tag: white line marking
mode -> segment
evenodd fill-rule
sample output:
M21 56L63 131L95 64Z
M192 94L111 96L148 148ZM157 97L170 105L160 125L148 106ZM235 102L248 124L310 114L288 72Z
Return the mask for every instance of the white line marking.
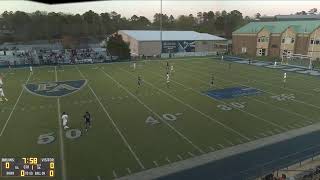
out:
M113 170L113 174L114 178L117 178L117 174L116 174L115 170Z
M260 135L262 135L264 137L268 136L266 134L261 132Z
M246 98L251 99L261 103L269 105L286 112L293 114L297 116L299 116L305 119L310 119L305 116L295 112L293 112L289 110L273 105L269 103L266 103L257 99L249 97ZM234 84L237 84L245 86L247 85L243 85L243 84L228 80L218 78L216 79L220 79L220 80ZM199 74L203 74L207 76L208 76L208 75L187 69L188 68L181 67L181 68L191 72ZM270 92L264 91L260 89L257 89L268 94L275 95L275 94ZM197 78L197 80L202 81L200 82L206 83L206 82L202 80ZM191 77L191 78L196 79L196 78ZM310 104L309 104L309 105L313 106ZM302 103L304 102L299 102ZM317 106L316 108L318 108Z
M101 177L99 176L96 177L98 178L96 179L101 180Z
M25 88L23 86L22 89L12 109L12 110L9 115L1 131L0 136L0 138L3 134L4 130L5 130L8 123L11 118L12 115L21 97L23 93ZM31 73L30 73L28 78L26 82L24 83L27 84L31 76Z
M62 175L62 179L65 180L67 179L66 172L65 153L64 155L64 144L63 133L62 126L60 118L61 112L60 99L58 96L57 101L57 107L58 113L57 111L58 118L59 132L59 136L60 142L59 140L60 148L60 159L62 166L61 164ZM55 66L55 81L57 82L58 80L56 68Z
M213 147L209 146L209 148L211 151L215 151L215 149Z
M170 164L171 164L171 162L168 157L166 157L166 161Z
M174 99L182 104L199 113L205 117L218 124L238 135L250 141L250 138L237 131L230 127L224 124L208 115L204 113L190 105L186 103L172 95L168 93L157 87L145 80L144 82L157 89L163 93L167 95L173 99ZM133 74L121 68L120 69L130 74Z
M257 139L259 139L259 137L255 135L253 136Z
M194 157L194 154L190 152L188 152L189 155L193 157Z
M227 139L224 140L229 144L233 146L234 144L230 141Z
M184 160L183 159L179 154L177 156L180 160Z
M130 175L131 173L131 172L130 168L126 168L127 171Z
M157 162L155 161L153 161L154 164L157 168L159 166Z
M116 83L130 95L134 98L142 105L156 116L165 124L169 127L175 132L182 138L185 140L201 153L204 153L204 151L202 150L196 145L188 138L179 131L176 129L170 124L165 120L157 113L151 109L151 108L141 101L138 97L133 94L126 88L117 81L107 73L104 71L100 69L105 75Z
M133 150L132 148L116 124L113 120L109 113L106 109L104 105L101 102L96 94L91 87L91 86L89 83L88 86L90 90L95 97L98 102L105 113L114 127L118 133L129 150L135 159L142 169L146 169L145 168L141 161ZM82 77L85 77L82 73L78 67L77 65L76 67Z
M218 144L219 147L223 148L225 147L221 144Z

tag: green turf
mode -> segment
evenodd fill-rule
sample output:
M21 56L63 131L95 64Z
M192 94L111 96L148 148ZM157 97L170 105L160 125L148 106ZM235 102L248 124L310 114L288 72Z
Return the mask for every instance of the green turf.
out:
M130 63L99 64L93 65L69 65L61 68L49 67L34 68L34 72L30 77L29 83L56 81L87 79L88 83L84 88L73 94L59 98L60 104L60 112L66 111L70 116L69 124L71 128L84 130L82 116L86 110L92 113L93 119L93 127L79 138L71 140L66 138L63 130L64 159L67 179L74 180L82 179L86 180L93 179L112 179L115 175L119 177L185 159L202 154L294 129L319 122L320 96L314 89L320 88L319 78L289 72L285 89L282 83L282 72L278 70L233 63L230 70L228 64L212 58L189 58L185 60L176 60L170 61L175 71L171 77L170 87L168 88L165 81L165 61L159 61L137 62L137 70L133 70ZM10 72L4 69L0 71L6 74L4 81L5 85L4 89L9 101L0 104L0 130L5 129L0 137L0 157L20 157L24 156L51 157L56 158L56 179L62 179L61 145L57 98L48 98L34 95L24 90L14 110L12 110L29 75L28 69L13 69ZM215 76L215 89L245 85L266 91L259 95L222 100L215 100L202 94L210 88L209 84L212 72ZM54 132L55 141L46 145L37 145L38 135ZM294 94L295 100L278 101L270 97L278 94ZM233 109L226 111L219 108L236 102L244 102L244 108ZM137 88L137 78L140 74L144 81L142 87ZM158 120L157 124L151 125L145 122L148 117ZM171 121L164 118L168 114L175 115L177 119Z

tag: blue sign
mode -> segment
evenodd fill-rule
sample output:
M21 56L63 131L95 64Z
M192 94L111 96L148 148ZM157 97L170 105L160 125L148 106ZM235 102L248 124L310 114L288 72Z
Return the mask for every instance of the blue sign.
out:
M213 98L218 99L227 99L239 97L244 96L254 95L262 93L262 92L254 88L250 87L232 87L234 88L230 88L220 89L212 90L205 92L206 95Z

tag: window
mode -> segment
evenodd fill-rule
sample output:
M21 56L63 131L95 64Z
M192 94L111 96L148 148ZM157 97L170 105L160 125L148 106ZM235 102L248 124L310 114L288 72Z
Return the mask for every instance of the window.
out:
M284 37L281 42L284 43L285 41Z
M241 52L244 53L248 52L247 51L247 48L246 47L242 47L242 48Z
M202 44L205 45L207 44L207 41L202 41Z
M271 45L272 48L277 48L279 47L275 44Z
M314 44L314 39L311 39L310 42L310 44Z
M318 38L315 42L316 45L319 45L320 44L320 40Z
M292 38L291 41L291 43L294 43L295 42L295 38Z
M262 41L260 40L262 39L258 38L258 42Z

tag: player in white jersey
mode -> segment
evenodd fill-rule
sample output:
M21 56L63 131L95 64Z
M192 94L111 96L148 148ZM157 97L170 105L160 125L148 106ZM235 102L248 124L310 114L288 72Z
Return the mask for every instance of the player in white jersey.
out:
M170 76L168 72L167 71L166 78L166 82L168 88L169 86L170 80Z
M222 60L224 60L224 56L222 54L221 59Z
M63 128L65 129L65 130L69 128L67 125L68 121L68 115L64 112L63 112L61 117L62 121Z
M283 86L285 87L286 80L287 76L286 73L284 73L283 78L283 84L284 82Z
M4 92L2 86L0 86L0 98L1 96L0 101L4 101L3 100L7 101L9 100L5 97Z
M134 61L133 66L134 71L136 68L136 63Z
M30 69L30 73L34 72L33 71L33 69L31 65L29 68Z
M3 77L4 76L0 75L0 87L4 86L3 85Z

